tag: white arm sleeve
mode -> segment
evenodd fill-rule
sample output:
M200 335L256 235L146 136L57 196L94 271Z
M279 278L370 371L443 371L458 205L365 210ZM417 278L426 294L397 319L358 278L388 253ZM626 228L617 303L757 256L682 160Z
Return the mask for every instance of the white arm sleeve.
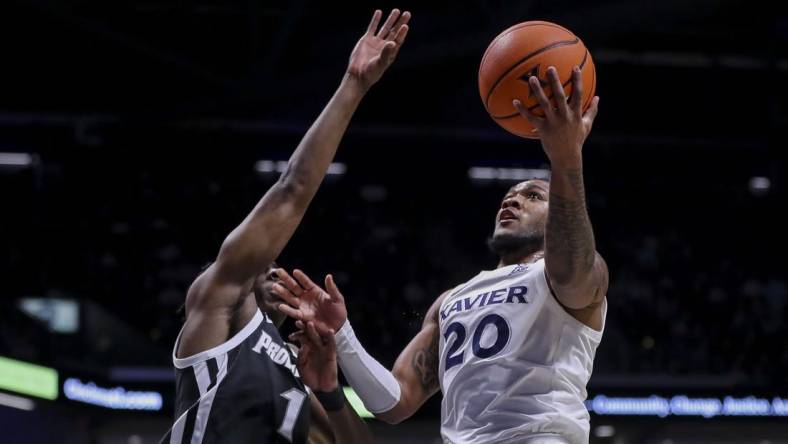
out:
M358 340L347 319L335 336L338 363L345 377L361 399L368 410L373 413L381 413L392 409L399 402L401 394L401 388L394 375L366 352Z

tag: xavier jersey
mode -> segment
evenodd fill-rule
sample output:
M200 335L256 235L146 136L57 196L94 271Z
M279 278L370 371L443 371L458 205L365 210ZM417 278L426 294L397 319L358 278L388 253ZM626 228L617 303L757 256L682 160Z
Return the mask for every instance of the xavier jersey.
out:
M292 353L269 318L258 309L251 321L228 341L214 348L186 358L176 358L179 336L173 352L173 362L176 369L176 420L172 428L162 440L161 444L262 443L305 443L308 433L310 408L306 389L300 379Z
M584 405L587 394L585 387L591 375L594 355L603 333L593 330L569 315L552 295L546 280L544 259L531 264L519 264L483 272L451 291L441 304L439 316L440 332L440 383L443 394L441 434L446 443L507 443L522 442L525 437L560 437L573 444L588 442L590 425L588 412ZM606 301L603 306L603 320L606 310Z

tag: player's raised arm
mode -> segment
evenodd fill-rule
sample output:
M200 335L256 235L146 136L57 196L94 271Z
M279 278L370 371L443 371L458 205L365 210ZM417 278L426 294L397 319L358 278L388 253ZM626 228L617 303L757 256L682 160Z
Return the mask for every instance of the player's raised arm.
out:
M548 279L559 301L568 308L578 310L598 307L601 303L608 288L608 269L602 257L596 252L594 235L587 210L583 177L582 147L597 114L599 98L595 96L586 113L582 111L583 84L579 68L575 67L572 74L573 90L571 100L567 100L555 67L549 67L548 75L555 98L555 106L550 102L536 77L529 78L529 85L546 115L542 118L529 111L516 99L514 106L538 129L543 147L550 161L552 169L545 239L545 260Z
M189 290L186 303L187 320L180 346L182 355L198 352L224 341L227 337L228 321L235 307L249 294L254 279L279 255L299 224L309 203L314 196L335 154L340 141L362 98L371 86L378 81L395 58L407 35L410 14L394 10L384 24L380 26L381 14L379 10L374 13L368 28L351 53L347 70L338 89L291 156L286 169L275 184L269 189L251 212L224 240L216 260L195 282ZM196 330L200 340L193 340Z
M378 418L392 424L400 422L415 413L422 404L439 390L439 327L438 322L439 308L445 294L438 298L429 309L420 331L410 342L399 356L391 372L367 353L356 336L348 320L343 296L330 276L325 277L325 292L300 270L295 270L292 277L282 270L278 270L280 281L272 290L287 303L279 306L282 312L306 325L311 323L322 335L335 331L338 362L346 378L364 403L366 408Z
M217 258L216 267L223 278L237 282L243 282L253 277L268 265L280 252L293 233L322 180L353 114L363 96L371 86L379 80L383 73L393 61L408 31L407 23L409 12L401 15L396 9L376 34L381 15L381 11L376 11L366 32L358 42L350 57L347 72L334 96L301 141L277 183L266 194L250 214L226 239Z

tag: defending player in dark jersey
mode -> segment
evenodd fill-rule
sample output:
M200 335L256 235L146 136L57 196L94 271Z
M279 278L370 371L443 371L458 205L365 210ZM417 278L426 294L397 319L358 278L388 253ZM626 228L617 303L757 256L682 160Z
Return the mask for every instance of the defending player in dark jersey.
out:
M162 442L171 443L306 443L308 437L315 442L326 442L310 432L310 408L305 406L308 395L293 355L280 336L270 316L265 313L271 304L265 300L267 271L295 231L326 172L352 116L364 95L392 63L407 35L410 14L394 10L378 31L382 11L376 11L367 30L352 51L346 73L338 89L292 155L285 171L241 224L226 237L215 261L192 283L186 298L186 321L174 347L173 360L177 372L175 423ZM358 437L341 435L353 429L356 424L342 424L348 415L335 415L331 418L337 442L353 442ZM331 384L319 384L318 390Z

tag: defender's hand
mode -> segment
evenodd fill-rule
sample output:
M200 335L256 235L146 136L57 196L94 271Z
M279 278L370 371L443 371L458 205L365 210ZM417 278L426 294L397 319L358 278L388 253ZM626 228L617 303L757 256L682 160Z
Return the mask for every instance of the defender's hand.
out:
M299 343L300 349L298 354L297 365L301 377L306 385L315 391L326 392L332 392L338 387L336 345L334 338L334 330L329 330L327 335L319 335L313 322L307 322L304 329L290 335L289 340Z
M599 97L595 95L585 115L582 110L583 84L580 69L575 65L572 75L573 86L571 98L568 102L555 67L548 67L547 74L554 94L555 108L549 100L536 77L530 77L529 84L546 116L541 117L528 110L519 100L514 100L513 104L523 117L533 124L541 137L542 145L553 166L574 166L582 163L581 153L583 144L591 129L598 110Z
M407 24L411 17L410 12L406 11L402 13L397 9L393 9L384 24L377 30L382 14L381 10L376 10L366 32L357 43L350 56L347 74L351 79L356 80L365 91L380 79L387 68L391 65L404 42L409 28Z
M327 275L325 279L326 292L313 282L308 276L298 269L294 270L293 275L295 279L282 269L276 269L280 281L273 285L272 291L286 303L278 305L279 311L296 320L306 323L313 322L318 332L322 335L326 335L329 330L338 331L347 319L347 312L343 296L337 287L331 275Z

